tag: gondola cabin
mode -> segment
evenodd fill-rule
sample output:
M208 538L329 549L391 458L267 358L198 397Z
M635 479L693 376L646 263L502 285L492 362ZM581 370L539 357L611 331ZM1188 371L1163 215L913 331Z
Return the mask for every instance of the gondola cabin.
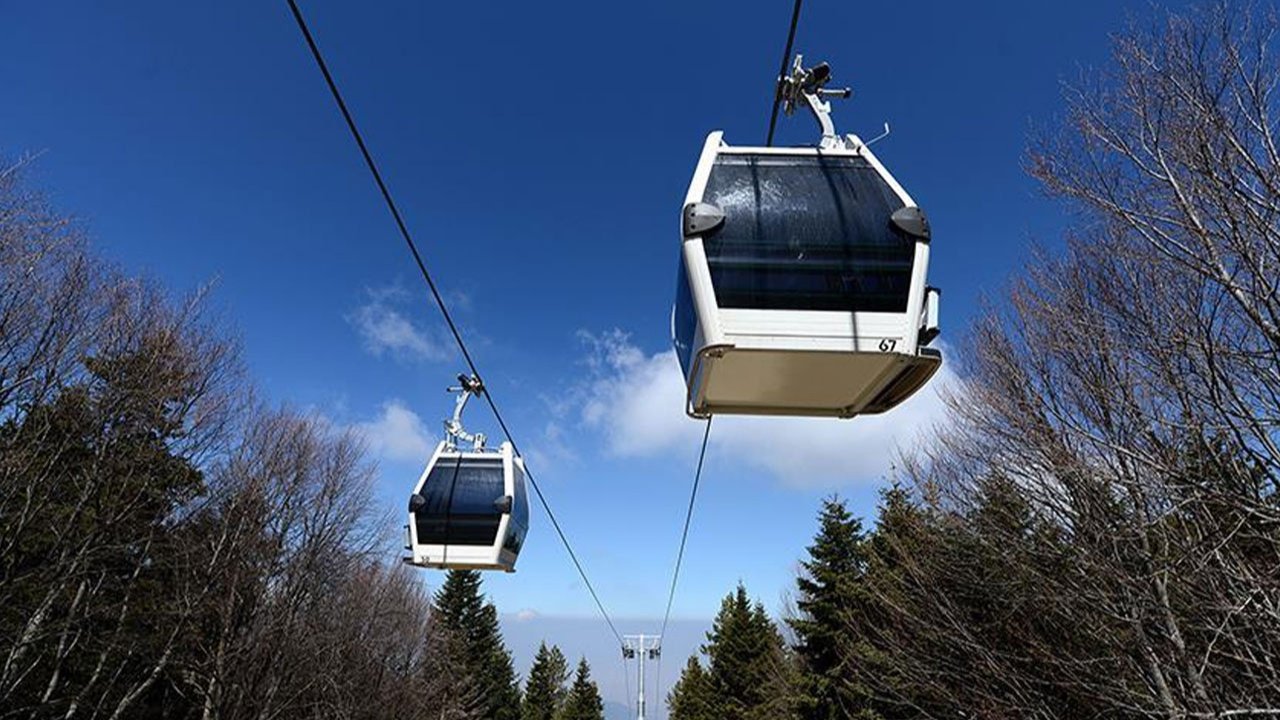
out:
M931 236L925 214L857 136L835 137L828 118L820 114L825 134L819 147L739 147L726 144L720 131L708 135L685 199L676 300L672 315L672 337L687 385L687 413L698 418L720 413L849 417L883 412L901 403L924 385L940 366L942 354L926 345L937 335L938 291L926 285ZM814 91L809 103L829 108Z
M412 554L407 560L411 564L433 568L475 569L513 571L528 528L529 516L523 461L514 455L511 444L503 442L498 449L475 450L452 448L441 442L420 478L409 503L408 544Z
M411 552L404 562L426 568L497 570L512 572L529 528L529 507L523 462L510 442L503 442L497 449L487 448L484 434L466 432L460 419L470 396L484 391L479 378L460 375L460 386L449 389L458 394L452 418L444 422L445 437L436 448L415 486L408 503L409 521L406 527L406 549Z

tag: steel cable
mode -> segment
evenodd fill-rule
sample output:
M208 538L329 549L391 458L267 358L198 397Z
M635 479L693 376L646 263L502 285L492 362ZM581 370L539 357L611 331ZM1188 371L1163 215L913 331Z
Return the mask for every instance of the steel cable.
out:
M371 154L303 16L295 0L287 0L291 12L321 73L372 176L392 217L435 301L472 375L483 379L445 302L434 281L386 183ZM526 466L526 475L551 523L607 625L621 646L622 637L605 608L534 477ZM518 447L487 387L483 383L483 395L514 452L520 456Z

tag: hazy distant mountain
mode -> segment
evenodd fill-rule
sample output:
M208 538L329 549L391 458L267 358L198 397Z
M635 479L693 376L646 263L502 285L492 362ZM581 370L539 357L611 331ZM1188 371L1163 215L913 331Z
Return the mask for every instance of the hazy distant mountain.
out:
M604 703L604 714L605 720L630 720L633 716L632 710L622 703L608 701Z

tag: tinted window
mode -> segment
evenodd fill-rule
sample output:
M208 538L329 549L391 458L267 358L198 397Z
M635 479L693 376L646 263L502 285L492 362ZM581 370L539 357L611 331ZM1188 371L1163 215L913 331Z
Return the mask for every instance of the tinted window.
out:
M697 326L696 311L689 282L683 251L681 251L678 270L676 300L674 310L673 327L674 333L673 342L684 376L688 376L694 351L693 344Z
M718 305L729 308L902 312L906 310L915 241L891 226L891 214L904 205L879 174L862 158L818 156L798 157L721 155L712 170L703 199L725 211L725 225L703 238Z
M489 545L495 543L502 514L494 508L494 501L505 495L502 457L497 455L480 459L441 458L431 472L421 494L426 501L425 507L415 514L419 542L425 544Z
M516 465L514 480L514 494L512 508L511 519L507 536L504 542L504 548L518 554L523 544L529 522L529 505L523 472Z
M527 528L529 523L529 507L528 496L526 490L524 474L517 465L516 467L514 481L514 493L512 514L512 518L517 524Z

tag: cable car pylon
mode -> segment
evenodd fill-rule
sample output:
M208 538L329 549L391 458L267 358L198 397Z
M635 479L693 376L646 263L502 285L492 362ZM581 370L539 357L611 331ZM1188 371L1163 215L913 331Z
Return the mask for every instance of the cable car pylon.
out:
M622 651L624 660L631 659L637 660L638 685L637 704L637 720L646 720L645 660L660 660L661 654L661 635L647 635L642 633L624 635ZM661 694L661 686L656 691Z

